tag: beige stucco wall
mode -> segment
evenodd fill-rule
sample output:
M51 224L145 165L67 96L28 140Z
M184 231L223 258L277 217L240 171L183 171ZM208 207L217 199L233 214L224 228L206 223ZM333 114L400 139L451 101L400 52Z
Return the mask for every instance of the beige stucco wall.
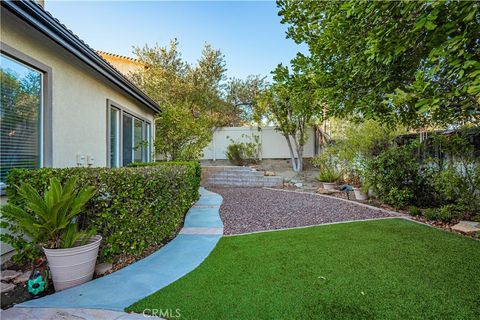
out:
M132 112L150 121L154 132L153 112L132 98L82 63L76 58L61 47L8 12L3 9L1 25L1 41L52 68L52 98L53 167L75 167L77 154L92 155L95 160L94 166L107 166L107 134L106 107L107 99L113 100Z
M72 167L77 165L76 160L77 154L92 155L95 160L94 166L107 166L107 99L112 100L134 113L150 121L154 133L154 113L119 89L92 70L85 66L76 58L58 45L11 14L6 10L2 10L0 41L52 68L52 129L53 141L52 145L53 155L52 163L54 167ZM4 243L0 243L1 258L2 262L7 258L11 247ZM6 197L0 197L0 203L6 203ZM6 231L2 229L2 233Z
M231 139L242 142L252 142L252 135L258 136L261 143L260 154L263 159L286 159L290 158L290 153L287 142L283 135L278 132L273 126L264 126L259 132L256 127L225 127L217 129L214 133L212 141L209 144L203 151L203 160L220 160L227 159L225 153L228 147L231 143ZM304 157L311 157L315 156L315 134L313 128L308 128L308 138L304 148Z

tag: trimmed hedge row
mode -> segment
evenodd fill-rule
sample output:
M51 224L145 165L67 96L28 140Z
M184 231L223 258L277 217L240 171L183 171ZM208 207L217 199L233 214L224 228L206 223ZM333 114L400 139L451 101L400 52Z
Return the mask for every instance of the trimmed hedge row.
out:
M104 239L100 254L107 259L123 253L140 256L143 250L152 245L160 244L175 234L183 222L184 217L189 208L199 197L198 191L200 184L200 165L194 162L174 163L163 162L162 165L158 165L130 168L72 168L58 169L46 168L30 170L20 169L11 170L7 178L7 195L10 203L22 205L22 200L14 186L27 182L38 190L46 190L50 177L57 177L63 182L72 175L78 177L78 186L92 185L97 188L97 193L87 206L79 221L82 228L96 228L98 234L102 235Z

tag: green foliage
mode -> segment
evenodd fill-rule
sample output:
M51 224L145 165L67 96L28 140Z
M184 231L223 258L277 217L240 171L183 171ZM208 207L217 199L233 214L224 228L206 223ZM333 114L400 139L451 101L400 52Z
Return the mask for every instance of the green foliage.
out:
M179 44L176 39L171 41L169 47L161 47L157 45L153 47L147 46L134 48L134 52L141 63L148 67L141 70L131 76L132 80L146 93L160 105L167 109L173 106L182 106L185 112L190 112L205 125L210 129L231 124L237 121L238 115L234 106L226 101L223 82L226 76L226 68L224 55L207 44L203 48L201 56L197 63L193 65L184 61L178 48Z
M203 150L211 140L213 136L209 120L202 117L197 117L183 105L169 105L164 107L162 113L156 118L155 127L156 131L155 150L167 160L198 160L203 154Z
M120 254L130 254L136 256L140 256L143 250L153 245L159 245L172 236L181 225L184 217L189 208L198 197L198 190L200 183L200 168L199 163L162 163L146 167L124 168L74 168L56 169L46 168L31 170L24 170L18 169L12 170L7 179L7 195L11 204L25 209L25 202L15 186L18 182L28 182L35 190L45 190L50 178L54 177L62 182L66 181L71 177L77 177L79 185L93 185L97 191L95 195L87 204L85 210L79 215L78 222L81 229L95 228L104 239L101 249L101 256L110 260ZM26 248L30 245L18 235L15 239L15 248Z
M426 182L427 178L420 163L417 159L416 152L418 145L414 144L397 147L393 147L388 149L375 158L368 162L365 172L365 179L376 195L380 200L397 208L400 208L410 204L421 205L423 201L430 196L428 193L429 189Z
M431 158L427 160L434 163L431 184L434 190L438 202L444 205L453 205L463 210L463 215L470 218L476 215L480 215L480 164L479 160L474 153L473 146L469 143L461 130L460 133L447 136L443 135L436 135L432 137L432 146L442 151L443 155L437 158Z
M177 40L172 40L169 47L153 46L136 47L134 51L139 61L147 66L131 76L132 80L146 93L161 106L161 112L156 119L155 150L167 160L192 160L201 158L203 148L207 146L212 138L212 132L215 128L232 124L238 122L238 111L233 105L225 100L224 84L226 68L223 54L206 43L203 49L201 57L195 65L191 65L182 59Z
M402 130L393 130L374 120L367 120L361 123L347 122L335 141L325 146L319 156L313 159L312 163L317 166L321 163L327 161L331 164L341 169L345 173L346 182L353 185L357 186L365 184L364 178L367 162L391 146L393 142L393 138Z
M308 75L304 73L294 71L292 72L286 67L280 64L276 68L273 72L274 83L264 91L258 100L255 118L260 119L265 118L275 123L277 130L285 137L291 156L293 171L303 171L303 154L304 146L308 138L308 129L319 117L321 109L321 98L316 91L312 88L314 85Z
M298 54L292 63L302 70L309 70L316 84L328 101L329 113L343 117L380 118L392 124L402 123L412 127L424 127L430 125L462 124L466 122L480 123L480 43L477 38L480 33L480 6L474 1L314 1L277 0L283 24L288 24L288 36L298 43L306 43L309 48L309 56Z
M322 166L319 173L318 180L322 182L326 182L333 183L338 181L342 176L342 172L337 171L336 168L327 166Z
M437 219L438 219L446 223L450 223L453 219L458 218L462 218L464 213L462 208L457 205L449 204L451 205L445 205L440 208L437 215Z
M258 163L260 155L261 144L259 140L259 136L253 134L250 136L242 134L242 138L247 138L250 140L241 142L237 140L230 139L231 144L229 144L225 153L227 157L233 164L241 166L250 163Z
M227 92L226 99L228 103L232 104L237 111L238 115L238 123L234 123L235 125L254 124L254 123L258 124L262 123L262 119L258 119L255 111L257 107L259 98L266 89L267 85L265 78L258 75L250 75L245 80L234 78L230 79L227 84Z
M322 154L316 158L312 159L312 163L315 167L319 168L319 175L317 179L322 182L337 182L343 175L343 171L338 169L338 154L336 153L334 148L330 148L326 152L322 152Z
M435 209L431 208L428 208L424 210L423 215L427 220L436 220L438 216L437 211Z
M53 249L68 248L83 244L90 239L90 233L78 231L76 219L78 214L82 213L86 204L96 193L96 189L91 186L86 186L78 190L75 177L70 177L65 183L63 187L57 178L50 178L48 190L44 192L43 198L29 183L22 183L20 187L14 186L22 205L16 205L11 202L2 207L2 226L10 230L11 234L2 234L2 240L16 247L16 238L26 236L32 241L25 252L20 252L21 257L30 256L38 252L41 246Z
M412 216L421 216L422 214L421 210L419 209L417 208L419 207L414 206L410 206L408 209L408 213Z

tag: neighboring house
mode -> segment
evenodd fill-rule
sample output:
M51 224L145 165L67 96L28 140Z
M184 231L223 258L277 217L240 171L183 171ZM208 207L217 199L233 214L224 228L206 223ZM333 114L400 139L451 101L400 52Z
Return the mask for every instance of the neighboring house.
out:
M123 166L133 161L151 161L155 114L159 112L159 106L116 69L34 1L1 1L1 54L0 61L1 71L0 148L0 185L3 191L6 174L13 168L62 167L90 166L111 167ZM7 249L2 245L2 253Z
M120 55L97 50L97 52L101 57L107 61L118 70L127 77L147 67L144 64L138 60L133 58Z

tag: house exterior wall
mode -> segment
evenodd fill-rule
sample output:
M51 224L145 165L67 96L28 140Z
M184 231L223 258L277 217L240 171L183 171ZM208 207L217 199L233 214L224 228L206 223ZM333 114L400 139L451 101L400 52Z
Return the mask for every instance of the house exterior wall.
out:
M72 167L77 165L76 160L77 154L94 156L95 161L93 166L107 166L107 99L114 101L126 109L150 122L154 133L154 113L100 76L79 61L64 49L22 21L6 10L2 13L1 32L1 41L11 47L50 67L52 71L52 123L44 125L52 125L52 167Z
M50 71L51 95L51 122L43 125L51 127L52 139L51 148L52 152L51 167L77 167L77 154L93 156L95 160L93 166L102 167L107 166L107 99L113 101L132 113L150 122L153 142L154 136L154 112L134 99L101 76L86 66L71 54L48 38L6 10L2 8L0 42L49 67ZM4 243L0 244L2 262L7 258L12 248ZM4 204L7 200L5 196L0 196L0 203Z
M262 127L260 131L255 127L226 127L218 129L214 132L212 141L210 143L203 151L204 153L203 160L217 160L227 159L225 153L228 147L231 143L231 139L242 142L250 142L253 134L259 137L261 144L261 150L260 154L263 159L283 159L290 158L290 152L285 138L272 126L265 126L267 127ZM315 137L314 128L309 128L309 136L304 148L304 157L313 157L315 154Z

